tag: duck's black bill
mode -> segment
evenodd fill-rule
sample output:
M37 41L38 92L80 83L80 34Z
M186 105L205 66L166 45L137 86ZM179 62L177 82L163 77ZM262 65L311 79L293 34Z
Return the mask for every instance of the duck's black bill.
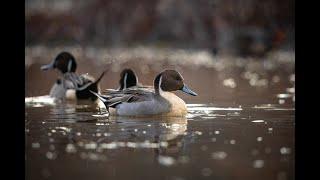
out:
M194 92L186 85L185 84L181 90L182 91L185 93L186 93L193 96L197 96L198 94Z
M54 62L51 63L46 65L41 66L41 70L46 71L47 70L54 69Z

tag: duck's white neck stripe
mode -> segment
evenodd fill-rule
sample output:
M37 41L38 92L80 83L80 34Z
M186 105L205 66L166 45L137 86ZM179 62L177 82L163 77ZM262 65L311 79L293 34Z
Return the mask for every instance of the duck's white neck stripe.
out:
M177 71L177 72L180 76L182 79L183 80L184 79L182 75Z
M138 85L138 78L135 74L136 81L136 85Z
M127 88L127 84L126 80L127 82L127 77L128 73L125 73L124 80L124 85L123 89L126 89Z
M158 90L159 88L159 93L160 95L163 91L161 87L162 81L162 76L161 74L159 81Z
M72 71L71 70L72 62L71 58L68 63L68 72Z

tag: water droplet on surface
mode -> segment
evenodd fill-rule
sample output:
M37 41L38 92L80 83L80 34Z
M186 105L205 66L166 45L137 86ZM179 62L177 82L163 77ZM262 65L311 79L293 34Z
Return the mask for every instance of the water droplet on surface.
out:
M279 99L279 104L284 104L285 102L285 100L283 99Z
M280 153L284 155L286 154L290 154L291 153L291 149L287 147L283 147L281 148L280 149Z
M160 141L160 146L165 148L168 147L169 143L168 145L168 142L162 141L161 143Z
M218 131L215 131L215 134L218 134L216 135L220 134L220 131L216 130Z
M217 151L219 152L213 152L211 155L212 158L216 160L222 160L226 158L227 157L227 153L222 151Z
M77 136L81 136L81 132L77 132L76 134Z
M50 151L46 153L46 157L51 160L53 160L57 158L57 154L54 152L50 152Z
M87 154L85 152L81 152L80 155L81 160L82 159L86 159L87 158Z
M230 79L226 79L223 81L223 85L227 87L234 88L237 86L233 78L228 78Z
M44 169L42 169L41 173L44 178L49 178L51 175L50 171L46 168Z
M126 145L126 143L124 142L117 142L117 146L121 147L125 147Z
M200 149L203 151L205 151L209 148L205 145L202 145Z
M96 149L97 148L97 144L94 142L89 143L85 144L85 149Z
M99 160L99 156L97 154L90 152L88 154L88 158L91 160L95 161Z
M195 131L194 133L197 135L202 135L202 132L200 131Z
M291 74L289 77L289 79L291 82L295 82L295 74Z
M40 143L36 142L37 143L32 143L32 148L36 148L34 149L40 148Z
M134 132L138 132L138 129L134 129Z
M100 144L100 147L104 149L116 149L117 147L117 143L113 142L109 143L104 143Z
M262 168L264 165L264 160L255 160L253 163L253 167L256 168Z
M158 158L159 165L160 164L164 166L171 166L175 164L175 159L169 156L164 156L160 155Z
M80 140L77 144L79 145L77 146L83 147L84 145L85 144L81 141Z
M271 149L272 148L269 147L265 148L265 152L266 154L270 154L271 153Z
M54 151L55 150L55 146L51 144L49 147L50 152L51 151Z
M133 142L127 142L127 147L133 148L137 148L137 144Z
M230 144L234 145L235 143L236 145L236 140L232 140L234 139L230 140Z
M287 180L287 176L286 172L279 172L277 175L277 180Z
M74 145L75 144L67 144L65 151L68 153L76 153L77 151Z
M279 94L278 93L277 98L282 98L283 99L288 98L292 96L291 94Z
M252 120L254 121L250 121L256 123L261 123L265 121L263 120Z
M264 139L261 137L257 137L257 141L260 142Z
M257 149L253 149L251 152L252 155L255 156L259 154L259 151Z
M109 137L107 136L111 136L111 133L104 133L104 136Z
M292 88L288 88L285 90L289 93L295 93L295 88L293 86Z
M211 176L212 172L213 171L209 168L204 168L201 170L201 174L206 177Z
M280 77L276 75L272 77L272 82L276 83L280 82Z
M188 156L181 156L178 158L178 162L182 164L186 164L189 163L190 159Z

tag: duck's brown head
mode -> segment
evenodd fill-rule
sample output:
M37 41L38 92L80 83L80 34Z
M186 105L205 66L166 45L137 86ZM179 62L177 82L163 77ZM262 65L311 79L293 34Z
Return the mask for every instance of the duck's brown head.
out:
M138 79L136 75L132 69L126 68L128 69L124 69L121 73L120 75L120 79L119 81L120 87L119 89L121 90L135 86L137 86L138 82Z
M175 91L180 90L188 94L195 96L197 96L197 93L193 92L184 82L184 80L180 73L175 70L168 69L163 71L157 75L154 81L154 86L156 94L158 94L162 91Z
M42 70L57 69L63 74L69 72L75 72L77 67L77 65L74 57L71 53L67 52L60 52L53 61L49 64L41 66L41 68Z

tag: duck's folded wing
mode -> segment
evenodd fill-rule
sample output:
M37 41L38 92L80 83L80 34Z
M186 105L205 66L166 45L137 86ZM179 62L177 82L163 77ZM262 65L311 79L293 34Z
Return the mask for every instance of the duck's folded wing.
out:
M124 103L133 103L145 101L149 101L152 94L151 92L141 91L134 91L134 94L131 90L131 93L125 94L126 93L121 93L110 95L111 94L106 95L104 95L108 97L106 100L105 104L109 107L114 107L119 104Z
M117 96L111 97L106 100L106 102L104 102L106 106L110 107L114 107L119 104L126 102L130 102L128 101L135 95L125 95L121 96Z

